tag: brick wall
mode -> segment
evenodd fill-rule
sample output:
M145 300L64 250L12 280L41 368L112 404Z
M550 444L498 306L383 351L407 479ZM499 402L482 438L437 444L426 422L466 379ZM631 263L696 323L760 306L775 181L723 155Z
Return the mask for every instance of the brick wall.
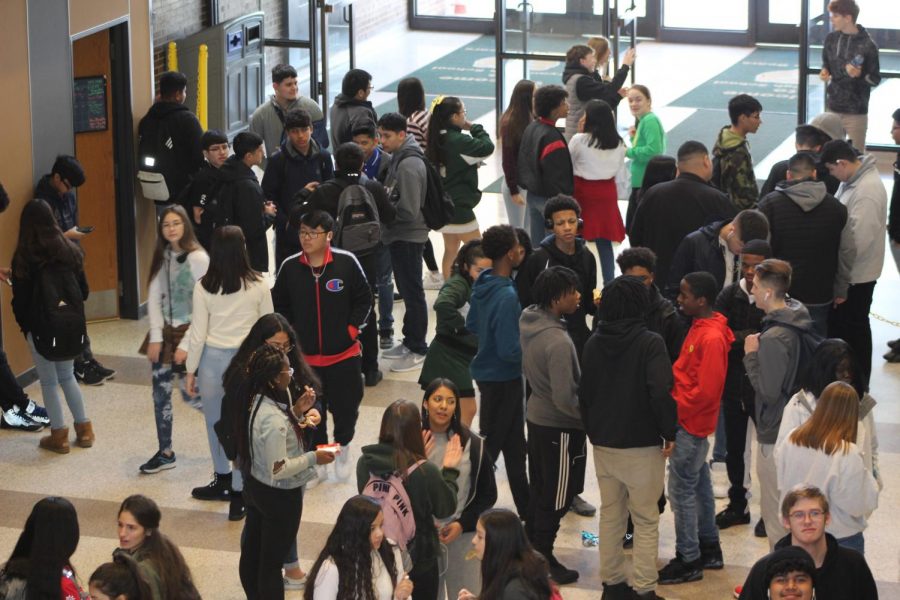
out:
M207 3L200 0L187 1L183 0L154 0L151 16L151 29L153 33L154 61L154 80L158 81L159 75L166 70L166 46L169 41L175 41L203 29L209 21Z
M359 42L374 36L394 26L408 23L407 15L408 11L408 0L365 0L353 4L353 16L356 41Z

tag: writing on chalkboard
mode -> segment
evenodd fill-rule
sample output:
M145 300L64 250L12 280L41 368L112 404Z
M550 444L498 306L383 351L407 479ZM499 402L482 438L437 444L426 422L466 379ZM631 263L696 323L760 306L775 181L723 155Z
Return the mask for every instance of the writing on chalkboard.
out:
M107 81L105 75L80 77L74 80L74 127L75 133L102 131L108 129L107 101Z

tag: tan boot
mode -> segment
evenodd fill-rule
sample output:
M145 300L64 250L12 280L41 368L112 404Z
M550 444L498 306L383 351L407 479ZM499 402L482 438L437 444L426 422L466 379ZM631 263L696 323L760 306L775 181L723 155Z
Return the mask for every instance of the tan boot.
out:
M68 438L69 429L66 427L51 429L50 435L41 438L39 444L41 448L62 454L70 453L70 448Z
M81 423L75 423L74 426L76 434L76 443L79 447L88 448L92 446L95 440L95 436L92 427L92 423L89 421Z

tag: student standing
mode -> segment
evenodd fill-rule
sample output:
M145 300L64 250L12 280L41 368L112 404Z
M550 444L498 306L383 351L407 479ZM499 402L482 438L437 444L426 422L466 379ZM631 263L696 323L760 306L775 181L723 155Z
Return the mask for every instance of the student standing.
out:
M229 155L230 145L226 136L218 130L209 130L202 135L201 142L205 161L184 191L180 202L186 209L191 217L192 225L198 241L205 249L210 250L213 229L225 223L222 221L223 213L219 197L222 182L220 170Z
M563 83L569 95L570 111L566 121L565 138L569 142L578 130L579 122L585 111L585 105L592 100L602 100L614 109L623 97L622 87L635 58L635 48L629 48L624 54L623 63L611 81L604 81L597 69L600 65L604 71L610 56L609 42L604 38L591 38L600 42L605 42L605 50L601 53L599 45L595 48L590 45L591 39L587 45L580 44L572 47L566 53L566 63L562 78Z
M666 136L665 131L659 119L652 111L652 100L649 89L645 85L636 84L629 88L627 98L630 111L635 118L635 125L629 129L631 145L626 152L626 157L631 159L630 167L632 192L629 198L626 220L626 228L630 231L635 212L637 208L637 197L642 184L647 165L652 157L666 153Z
M894 165L894 172L892 193L890 201L888 223L887 227L890 247L897 270L900 271L900 151L898 151ZM889 363L900 362L900 339L887 342L891 350L883 356ZM892 138L896 145L900 145L900 109L896 109L892 116L893 120L891 131Z
M747 138L747 134L755 134L762 123L760 116L762 105L754 98L746 94L741 94L732 98L728 104L728 109L731 125L723 127L718 134L713 151L714 158L713 165L712 184L729 196L736 209L741 210L754 207L759 197L759 193L753 168L753 163Z
M525 226L527 190L518 186L518 157L522 136L527 126L534 120L533 97L536 85L532 80L519 80L513 89L508 106L500 118L498 137L501 144L502 154L502 168L504 176L501 187L508 223L514 227L521 228Z
M377 116L372 103L368 98L373 90L371 74L361 69L350 69L343 77L341 87L341 93L337 95L329 112L329 120L332 146L336 148L343 143L351 141L353 128L357 125L367 121L377 122Z

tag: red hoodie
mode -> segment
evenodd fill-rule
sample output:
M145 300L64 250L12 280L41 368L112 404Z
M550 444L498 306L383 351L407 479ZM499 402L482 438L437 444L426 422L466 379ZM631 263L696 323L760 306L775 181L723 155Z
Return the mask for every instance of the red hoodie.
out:
M715 432L726 376L729 350L735 338L727 323L727 318L715 311L710 318L696 318L686 336L678 358L673 366L674 385L671 393L677 404L679 425L696 437L705 437Z

